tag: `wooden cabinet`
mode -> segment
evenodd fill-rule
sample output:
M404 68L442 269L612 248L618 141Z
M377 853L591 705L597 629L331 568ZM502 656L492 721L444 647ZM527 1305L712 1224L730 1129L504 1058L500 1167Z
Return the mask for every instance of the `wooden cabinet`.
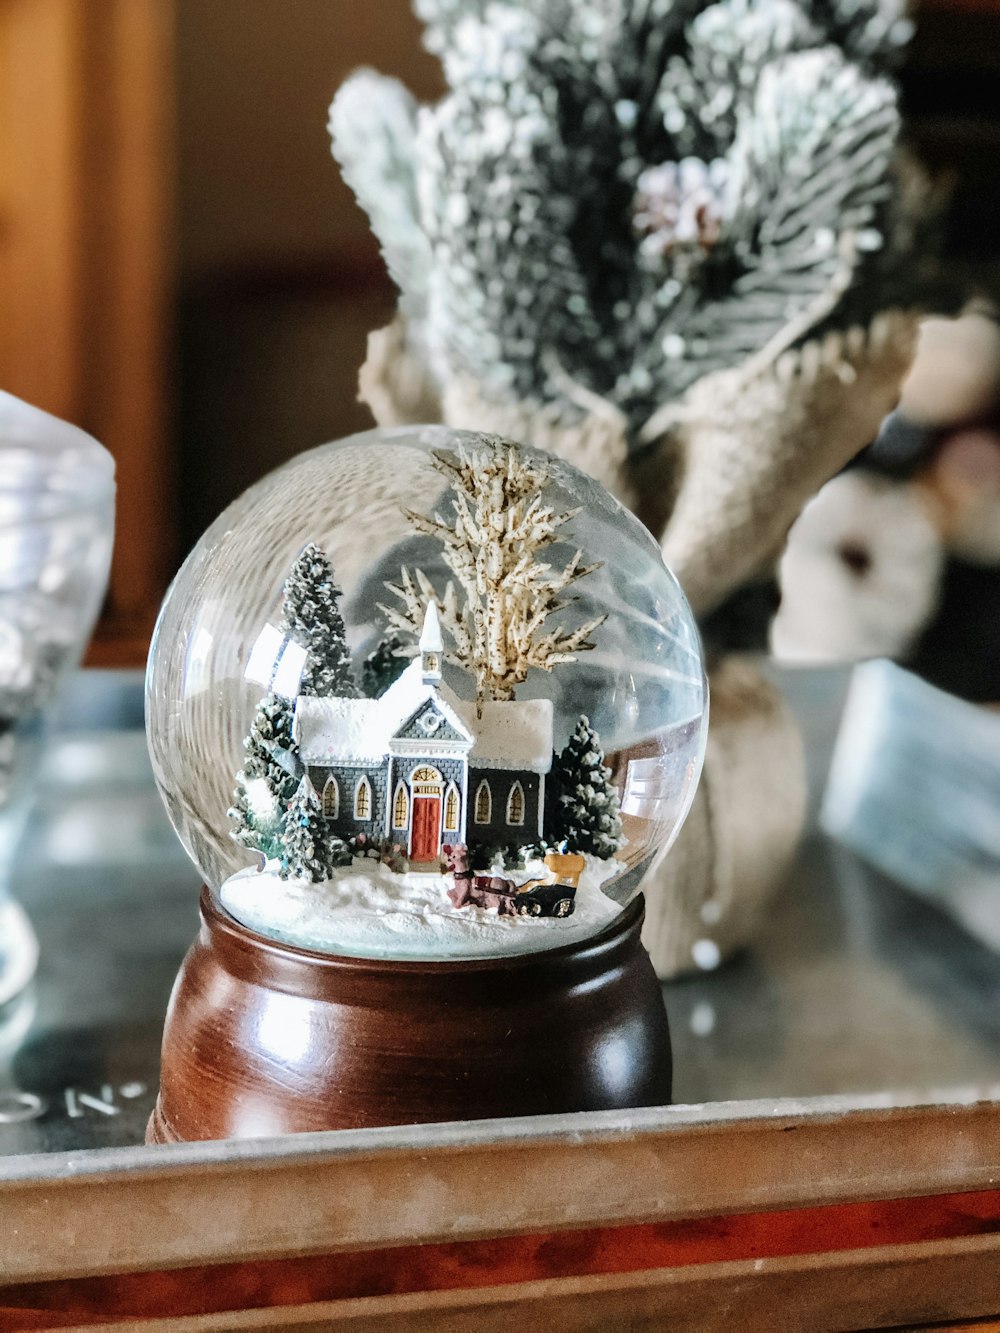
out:
M166 380L168 330L171 318L170 231L172 164L172 0L0 0L0 386L85 428L106 444L117 460L119 492L117 539L110 591L93 656L103 662L140 662L172 559Z

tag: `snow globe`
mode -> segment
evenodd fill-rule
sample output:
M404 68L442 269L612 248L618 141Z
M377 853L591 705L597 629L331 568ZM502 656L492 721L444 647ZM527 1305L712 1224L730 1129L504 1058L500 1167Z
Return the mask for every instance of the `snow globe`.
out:
M374 430L302 454L243 494L205 533L168 592L153 639L147 678L147 727L155 777L177 832L204 877L201 932L180 973L166 1021L160 1096L149 1131L153 1141L250 1136L291 1131L662 1103L670 1097L670 1041L659 987L641 943L641 878L653 857L676 836L691 802L704 753L708 692L692 612L647 531L594 481L560 459L496 437L432 426Z

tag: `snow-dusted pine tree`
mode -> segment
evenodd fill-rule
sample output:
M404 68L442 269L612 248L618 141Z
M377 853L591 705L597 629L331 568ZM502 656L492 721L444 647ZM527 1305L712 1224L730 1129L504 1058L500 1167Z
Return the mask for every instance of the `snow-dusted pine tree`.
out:
M320 801L307 777L303 777L288 805L281 841L281 877L320 882L328 878L330 873L325 824Z
M408 651L406 642L396 630L389 630L381 637L376 646L364 660L361 670L361 682L363 695L370 698L379 698L405 669L412 656L412 641Z
M295 791L298 781L297 747L292 736L292 707L288 700L270 693L260 701L244 744L243 765L237 775L234 802L228 813L234 824L232 836L241 846L260 851L268 858L278 856L286 804Z
M556 786L557 794L552 806L552 827L546 830L547 842L564 843L569 851L590 854L602 859L611 859L624 842L617 791L611 782L611 771L604 763L604 756L599 737L586 716L581 716L567 744L556 760L550 780Z
M462 604L451 581L440 598L422 571L401 570L401 585L387 585L404 606L381 608L394 627L419 639L428 600L438 600L442 626L454 644L449 658L475 675L477 700L511 700L532 667L550 672L556 664L576 661L576 654L594 647L589 635L605 621L602 615L575 625L545 628L549 618L571 606L574 599L564 595L570 586L599 567L599 563L584 566L579 549L560 570L545 562L543 553L558 539L560 530L578 511L557 512L545 503L544 492L551 477L543 460L496 436L478 435L476 448L459 447L457 456L443 451L434 452L434 466L449 482L454 504L454 516L406 514L419 532L438 538L443 546L443 558L463 591Z
M336 582L332 565L325 553L314 543L309 543L298 557L285 583L283 613L286 628L308 653L300 688L300 693L325 697L334 696L358 697L359 692L352 671L343 618L339 606L341 591Z
M595 393L622 413L636 451L652 413L711 371L736 365L787 333L789 341L869 322L875 311L908 300L919 287L927 237L917 224L930 202L900 144L899 94L891 75L912 30L904 0L414 0L430 48L442 57L449 92L433 106L420 107L399 83L364 69L347 81L330 108L334 152L369 217L400 291L409 344L446 393L471 379L489 402L539 404L572 425Z

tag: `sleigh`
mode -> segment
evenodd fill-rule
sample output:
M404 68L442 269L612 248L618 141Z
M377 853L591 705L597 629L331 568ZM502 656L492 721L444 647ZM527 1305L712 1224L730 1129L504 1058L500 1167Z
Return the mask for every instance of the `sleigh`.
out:
M544 859L549 875L520 883L498 875L477 874L464 864L465 857L451 855L452 849L446 848L455 886L447 891L449 898L456 909L470 905L490 909L495 907L500 915L568 917L574 911L576 891L585 862L581 855L549 852Z

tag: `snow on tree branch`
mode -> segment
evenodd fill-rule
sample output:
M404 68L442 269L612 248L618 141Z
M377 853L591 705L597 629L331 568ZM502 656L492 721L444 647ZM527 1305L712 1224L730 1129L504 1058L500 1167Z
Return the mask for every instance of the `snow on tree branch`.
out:
M352 671L343 618L339 606L341 591L336 582L332 565L325 553L311 541L299 555L285 583L283 606L283 619L288 632L307 652L306 666L301 683L301 693L313 695L357 697L359 693Z
M442 626L452 642L449 658L475 676L477 702L512 699L531 668L548 671L594 646L590 637L607 617L599 615L573 627L561 625L541 632L549 618L571 607L576 598L561 594L601 564L584 564L579 549L562 568L556 568L538 557L558 539L559 530L576 516L578 509L557 512L543 500L550 477L544 463L524 456L514 444L483 434L472 449L460 445L457 455L435 451L433 466L448 479L455 515L405 513L418 531L442 542L444 560L454 576L440 597L424 571L402 569L400 583L385 585L403 605L381 607L393 628L418 637L427 603L437 600Z
M916 166L902 149L900 99L893 73L912 30L906 0L414 0L430 49L442 57L448 90L434 105L417 108L401 85L361 72L338 92L331 117L334 151L368 215L399 285L410 350L444 392L470 380L490 405L536 405L567 426L577 424L588 396L622 418L634 450L653 412L680 399L701 376L740 364L765 349L791 323L805 338L869 323L876 311L934 296L932 253L938 198L929 190L910 192ZM857 238L851 270L819 324L800 323L839 270L843 242Z

